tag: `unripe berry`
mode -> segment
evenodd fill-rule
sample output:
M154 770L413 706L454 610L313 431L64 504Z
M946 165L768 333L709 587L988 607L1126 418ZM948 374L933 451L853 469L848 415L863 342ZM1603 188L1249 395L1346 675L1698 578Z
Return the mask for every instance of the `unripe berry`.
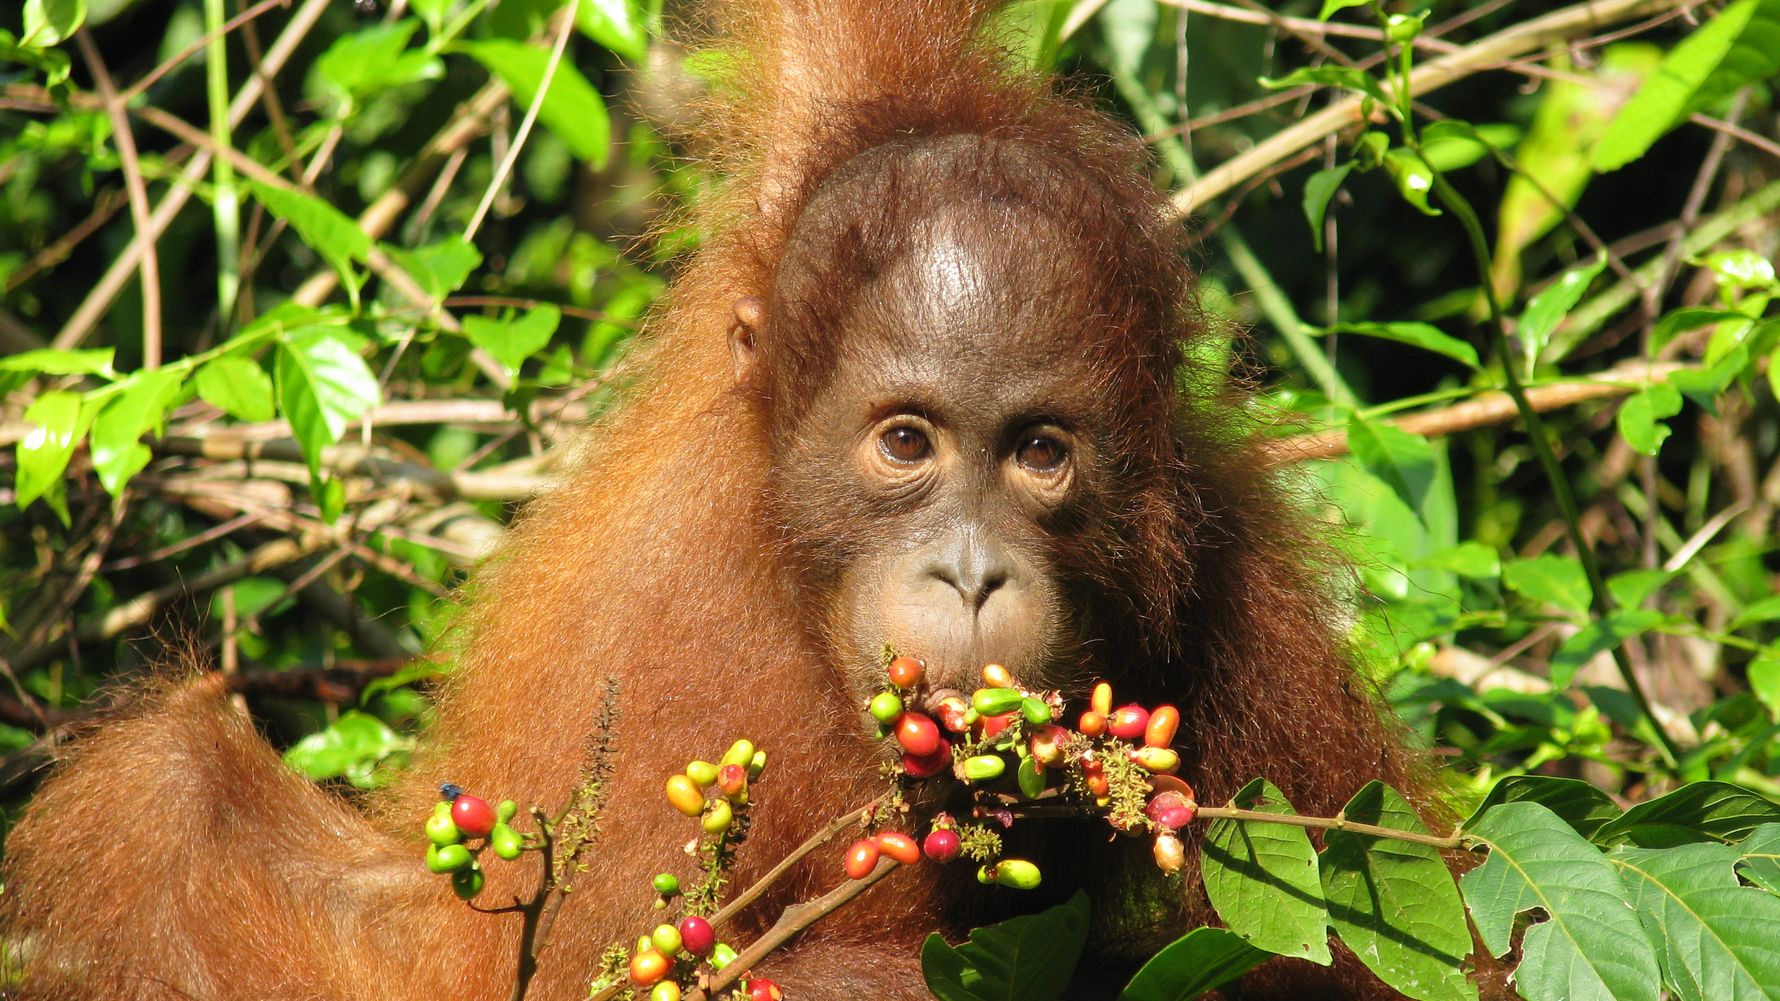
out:
M965 778L970 781L984 781L998 777L1005 771L1005 761L997 754L969 756L963 763L963 770Z
M762 978L753 978L747 982L747 995L748 1001L782 1001L783 993L777 984L770 979Z
M729 829L733 821L733 811L729 802L725 800L716 800L705 814L701 820L701 827L707 834L720 835Z
M888 726L895 723L904 711L903 700L895 693L886 691L879 693L871 699L868 708L870 715L880 723Z
M425 823L425 831L428 839L433 845L442 846L457 844L461 839L461 833L451 815L451 807L449 803L441 802Z
M1185 858L1183 845L1179 838L1169 832L1156 835L1153 847L1153 855L1158 867L1168 874L1174 874L1184 866Z
M1015 889L1027 890L1035 888L1041 883L1041 874L1037 866L1029 861L1021 859L1002 859L994 865L994 879L997 884Z
M706 918L694 915L682 918L678 926L682 947L691 954L703 957L711 954L716 944L714 929Z
M737 764L746 767L752 760L756 752L754 744L746 739L737 739L718 762L720 770L723 765Z
M849 847L845 862L845 871L849 878L862 879L871 873L879 860L880 850L874 840L867 838L855 842Z
M876 835L875 840L881 853L903 865L912 865L918 862L921 856L921 849L911 836L901 832L885 831Z
M922 850L928 859L936 863L946 863L957 857L960 851L960 839L953 829L938 829L929 833L923 841Z
M472 865L473 857L467 848L459 843L445 846L429 845L426 855L426 864L430 871L442 874L456 872Z
M887 666L887 673L890 683L899 688L910 689L919 685L924 677L924 664L916 658L905 656L897 656L891 660Z
M1179 769L1181 763L1178 753L1170 749L1162 747L1154 747L1146 745L1132 752L1132 759L1147 771L1164 774L1171 773Z
M1048 723L1052 719L1051 707L1044 701L1037 698L1028 697L1023 699L1020 704L1020 711L1028 723L1036 726Z
M671 873L664 872L653 876L652 884L657 893L663 896L672 896L677 895L680 889L678 877Z
M697 784L685 774L677 774L670 777L665 783L665 794L668 801L676 810L690 817L697 817L703 812L705 803L704 795Z
M649 1001L680 1001L682 994L680 987L674 980L663 980L656 983L649 993Z
M455 873L452 878L452 884L454 892L459 899L468 901L479 895L485 885L486 880L483 871L478 867L473 865Z
M1163 705L1155 708L1152 712L1144 733L1144 743L1150 747L1167 748L1172 744L1180 721L1179 711L1171 705Z
M678 928L671 924L663 923L655 927L651 932L650 939L656 951L665 956L671 957L677 954L682 946L682 937Z
M765 750L756 750L751 757L747 768L749 781L758 779L766 766L768 758Z
M673 965L672 959L652 949L640 949L633 954L629 966L631 980L641 986L650 986L664 979L671 970Z
M995 663L990 663L983 666L981 673L983 684L987 688L1010 689L1014 687L1014 679L1008 669L1002 665Z
M711 966L715 970L721 970L735 960L738 954L734 948L728 944L719 942L713 948L710 959Z
M1103 717L1109 716L1112 711L1112 689L1109 683L1105 681L1099 681L1093 688L1090 701L1090 710Z
M717 781L719 770L716 764L701 759L688 762L684 773L699 787L708 787Z
M1082 713L1078 722L1077 730L1084 735L1090 737L1098 737L1106 732L1106 715L1090 710Z
M900 745L911 755L924 758L934 754L944 741L934 721L928 716L913 712L907 712L902 715L895 725L895 736Z
M1115 710L1107 719L1107 730L1111 735L1124 739L1139 739L1144 736L1150 717L1149 712L1139 705L1132 703Z
M523 853L523 837L505 823L497 823L490 835L490 846L498 858L509 861L516 859Z
M454 822L463 835L470 837L487 837L497 820L496 813L491 805L479 797L466 793L461 793L452 803L451 815Z
M737 802L745 802L745 795L747 787L747 771L745 766L736 764L722 766L719 773L718 787L727 798Z
M1011 712L1018 709L1024 696L1017 690L1009 688L981 688L972 693L971 706L981 715L987 717Z
M920 779L932 777L950 768L952 761L950 744L942 738L936 750L931 755L919 756L907 753L902 756L902 764L905 771L911 778Z
M503 800L496 807L497 820L504 823L510 822L518 812L518 804L512 800Z

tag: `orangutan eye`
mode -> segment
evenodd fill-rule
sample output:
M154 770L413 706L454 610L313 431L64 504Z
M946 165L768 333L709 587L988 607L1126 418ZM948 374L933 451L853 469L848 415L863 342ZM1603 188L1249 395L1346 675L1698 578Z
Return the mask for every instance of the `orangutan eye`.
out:
M932 452L932 446L927 436L917 428L906 426L896 426L885 431L879 438L880 447L886 456L897 462L910 464L919 462L927 458Z
M1068 451L1065 445L1055 438L1048 435L1036 434L1026 437L1016 452L1016 458L1020 465L1030 471L1047 474L1056 472L1067 461Z

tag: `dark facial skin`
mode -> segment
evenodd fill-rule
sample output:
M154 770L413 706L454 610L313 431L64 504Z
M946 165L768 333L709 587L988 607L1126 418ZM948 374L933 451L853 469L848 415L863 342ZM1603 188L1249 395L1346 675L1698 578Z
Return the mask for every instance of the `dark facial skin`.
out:
M843 350L777 459L781 500L811 562L833 569L817 590L827 595L827 635L849 667L849 689L862 701L881 687L884 646L923 658L935 695L978 688L981 665L1001 662L1029 688L1060 688L1074 683L1082 661L1084 622L1055 556L1056 544L1092 500L1102 470L1103 418L1091 393L1094 366L1081 345L1086 297L1075 286L1071 243L1043 218L1020 207L977 203L951 206L914 226L906 248L862 289L847 316Z

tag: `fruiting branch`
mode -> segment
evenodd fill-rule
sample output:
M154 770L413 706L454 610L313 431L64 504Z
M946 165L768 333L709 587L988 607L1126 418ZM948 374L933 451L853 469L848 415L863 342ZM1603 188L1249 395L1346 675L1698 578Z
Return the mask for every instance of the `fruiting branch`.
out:
M852 810L833 819L819 831L797 847L760 879L743 891L710 918L712 926L720 927L754 902L807 855L831 841L841 832L860 823L862 818L871 816L889 798L887 793L861 808Z

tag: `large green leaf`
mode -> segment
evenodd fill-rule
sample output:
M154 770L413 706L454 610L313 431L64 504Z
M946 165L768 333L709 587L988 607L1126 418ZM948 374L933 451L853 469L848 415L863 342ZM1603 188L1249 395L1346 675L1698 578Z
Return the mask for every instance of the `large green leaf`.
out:
M414 738L403 737L377 718L353 709L344 713L328 728L303 738L285 754L284 761L290 767L314 780L344 777L358 788L369 788L377 784L375 768L391 755L411 750Z
M1652 144L1696 109L1735 90L1780 71L1780 0L1738 0L1675 46L1658 69L1623 106L1596 147L1593 159L1597 171L1611 171L1641 157Z
M1606 846L1628 844L1650 848L1659 848L1706 840L1738 841L1763 824L1780 821L1780 806L1753 791L1724 782L1702 781L1687 784L1664 796L1635 806L1596 832L1592 840Z
M1367 420L1357 412L1350 417L1347 427L1348 444L1353 457L1394 492L1419 517L1423 511L1429 490L1433 487L1438 462L1432 446L1425 438L1379 422Z
M22 21L23 33L19 41L20 46L42 48L56 45L71 37L86 19L87 11L86 0L24 0Z
M1469 831L1489 848L1484 863L1461 877L1461 888L1481 939L1492 955L1507 954L1517 914L1541 911L1544 917L1526 929L1521 945L1522 957L1514 976L1520 994L1530 1001L1659 1001L1658 968L1654 952L1633 912L1614 865L1559 817L1535 802L1516 802L1486 810L1469 825Z
M486 350L505 367L509 374L517 373L525 360L546 347L560 324L561 312L555 305L543 304L516 317L496 319L479 316L466 316L463 321L464 332L473 343Z
M1677 1001L1755 1001L1780 997L1780 898L1763 890L1741 885L1734 874L1740 852L1734 847L1713 843L1700 843L1659 850L1621 847L1608 856L1619 869L1635 909L1656 950L1665 981Z
M180 397L183 387L182 374L169 368L137 372L120 385L122 389L103 406L93 423L90 444L94 468L104 488L114 496L118 495L127 481L143 468L151 458L149 449L138 442L144 433L163 424L168 408Z
M1089 905L1086 895L1078 891L1069 902L1033 915L1021 916L971 931L969 941L954 948L936 934L930 935L922 946L921 959L926 988L942 1001L1049 1001L1063 996L1087 937Z
M38 373L56 375L108 375L112 373L114 349L63 350L46 348L21 352L0 358L0 371Z
M1467 828L1486 811L1503 803L1518 802L1536 802L1549 810L1584 837L1590 837L1603 826L1619 816L1622 812L1609 795L1593 785L1578 779L1533 775L1507 777L1496 784L1467 822Z
M1428 845L1331 829L1320 862L1321 879L1331 927L1354 954L1386 984L1416 1001L1467 1001L1479 995L1462 970L1472 946L1464 908L1450 872L1437 848ZM1351 821L1420 834L1429 833L1407 801L1393 789L1375 781L1362 788L1345 806L1341 816Z
M1780 894L1780 823L1762 825L1753 830L1737 847L1740 858L1739 869L1744 877L1770 892Z
M1119 996L1118 1001L1190 1001L1236 980L1270 958L1272 954L1256 948L1239 936L1225 929L1202 927L1193 930L1164 948L1144 964Z
M577 29L599 44L633 62L640 63L647 57L648 33L641 12L632 0L580 0L575 13Z
M334 328L309 328L285 334L280 340L276 368L278 396L281 408L293 430L314 475L318 475L321 450L338 441L348 424L379 403L379 384L353 344Z
M596 169L603 167L609 150L610 124L606 107L599 93L568 59L564 58L558 64L539 109L538 119L580 158L586 160ZM460 43L460 47L480 62L510 88L517 103L528 108L542 84L551 53L543 48L507 39L488 40Z
M1219 819L1212 821L1206 833L1202 857L1202 878L1212 904L1228 927L1259 949L1328 965L1331 960L1328 944L1327 918L1317 866L1317 855L1304 828L1287 824ZM1290 816L1296 813L1279 790L1260 778L1247 784L1232 800L1234 807Z
M1460 362L1473 369L1480 368L1480 363L1476 350L1472 345L1446 334L1430 324L1410 321L1394 322L1365 322L1343 323L1319 330L1323 334L1335 333L1360 335L1394 341L1436 353Z

